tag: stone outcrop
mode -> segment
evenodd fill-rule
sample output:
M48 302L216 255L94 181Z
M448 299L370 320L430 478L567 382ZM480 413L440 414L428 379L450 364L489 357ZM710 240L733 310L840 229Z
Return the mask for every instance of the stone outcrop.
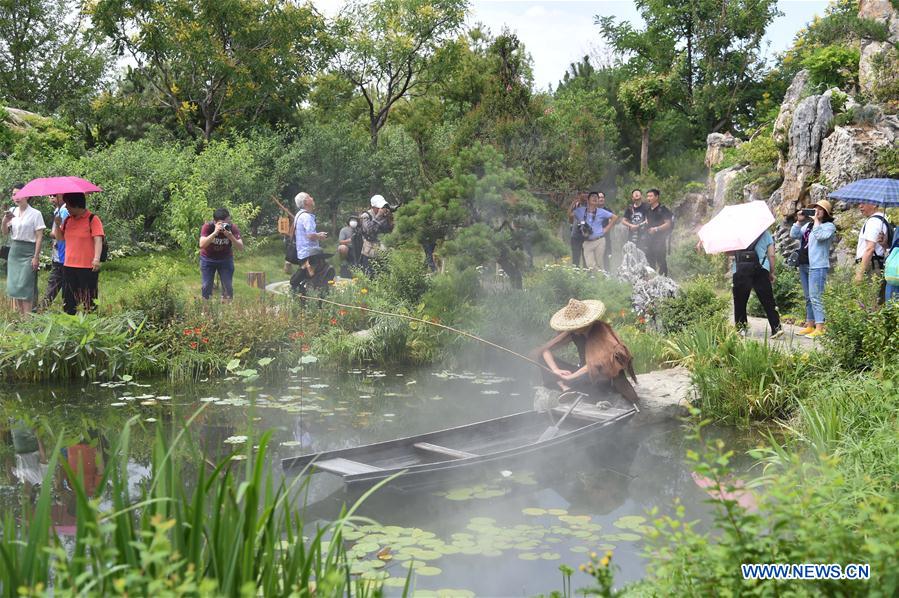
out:
M789 87L781 104L780 110L773 126L773 138L780 147L787 143L790 128L794 112L799 102L802 92L809 80L809 72L803 69L795 75Z
M710 185L710 193L712 200L712 212L717 213L725 204L730 190L738 176L748 170L747 166L740 165L723 169L715 174Z
M698 193L692 192L685 194L683 201L678 204L674 210L677 226L680 231L688 231L695 232L701 223L703 223L711 218L710 207L710 196L706 193Z
M705 164L707 168L711 169L720 164L724 157L724 149L736 147L742 142L729 133L712 133L707 136L707 151L705 159Z
M656 275L655 271L649 265L644 252L637 247L633 242L629 241L622 246L622 261L615 275L619 280L626 282L632 285L639 281L644 280Z
M830 94L810 96L800 101L795 109L789 129L789 150L783 168L783 182L780 188L782 214L792 213L805 195L810 181L818 173L821 142L830 132L834 115L831 106Z
M657 306L660 301L677 295L679 288L676 282L667 276L658 275L648 280L640 280L634 283L632 295L632 302L635 312L640 315L646 315L654 312L653 307Z
M870 19L887 25L889 32L889 38L884 42L868 40L862 40L860 48L861 55L859 66L859 87L864 94L872 94L880 82L879 78L885 74L876 70L875 63L877 58L892 50L895 44L899 43L899 13L890 0L859 0L859 18ZM899 65L894 64L892 71L894 78Z
M836 127L835 131L823 141L820 153L820 166L821 176L833 190L857 179L874 177L879 174L876 165L877 154L881 149L896 146L899 142L899 117L892 115L879 118L879 122L871 126L854 126Z

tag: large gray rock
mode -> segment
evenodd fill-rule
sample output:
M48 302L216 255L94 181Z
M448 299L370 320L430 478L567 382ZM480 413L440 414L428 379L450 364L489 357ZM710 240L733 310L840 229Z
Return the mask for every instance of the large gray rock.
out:
M803 69L795 75L786 93L781 105L780 110L773 126L773 138L778 145L784 145L788 140L789 131L794 112L801 96L802 92L809 80L809 72Z
M720 164L724 157L724 149L738 146L742 141L732 136L731 132L725 133L712 133L707 136L707 151L705 159L705 164L707 168L711 169Z
M879 172L876 165L877 155L881 149L896 146L899 142L899 117L892 115L884 117L874 126L856 126L836 127L835 131L824 140L821 150L820 165L822 177L833 190L857 179L878 176Z
M649 266L648 261L643 251L638 248L633 242L628 241L623 245L622 252L622 261L620 266L616 273L616 278L633 285L637 282L656 276L655 270Z
M698 193L692 192L684 194L684 199L674 209L678 230L685 231L695 232L701 224L710 219L710 196L706 193Z
M641 422L650 419L662 419L683 417L688 413L689 405L695 395L695 390L692 383L690 373L686 368L677 367L672 369L658 370L638 375L635 387L639 398L638 406L641 411L637 417Z
M632 301L634 309L637 314L645 316L654 312L654 310L659 304L663 300L677 295L679 288L676 282L667 276L659 275L647 280L639 280L634 283L632 295Z
M881 42L863 39L860 46L859 79L859 87L864 94L870 95L883 83L882 78L886 76L898 77L899 65L894 63L891 68L878 69L874 67L878 57L882 56L888 59L894 45L899 43L899 13L890 0L859 0L859 18L870 19L887 25L889 30L889 37L887 41Z
M715 174L711 184L710 194L712 199L712 212L717 213L726 203L726 199L737 177L748 170L748 166L734 166L722 170Z
M780 189L782 199L780 209L781 214L788 214L793 212L806 193L809 181L818 172L821 143L830 132L833 118L830 95L813 95L802 100L796 107L789 130L789 152L783 167L784 179Z

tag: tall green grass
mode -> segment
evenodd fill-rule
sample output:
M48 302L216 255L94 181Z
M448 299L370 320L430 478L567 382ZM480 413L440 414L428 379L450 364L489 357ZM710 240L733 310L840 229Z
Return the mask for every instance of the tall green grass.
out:
M57 441L37 502L19 526L10 513L5 516L0 544L0 592L5 595L34 594L106 596L117 595L315 596L364 596L379 593L377 585L352 578L340 534L345 526L355 525L354 506L334 521L317 529L306 539L307 530L297 504L307 478L297 478L291 483L275 482L265 463L269 434L249 439L243 462L232 454L208 469L203 459L196 459L197 467L186 468L175 449L184 441L184 430L170 443L158 428L151 458L153 475L137 501L129 495L127 467L130 449L132 422L128 422L111 452L101 484L110 507L104 510L98 497L90 496L76 473L59 457L62 441ZM61 466L76 497L77 526L73 544L65 547L53 531L51 508L56 466Z

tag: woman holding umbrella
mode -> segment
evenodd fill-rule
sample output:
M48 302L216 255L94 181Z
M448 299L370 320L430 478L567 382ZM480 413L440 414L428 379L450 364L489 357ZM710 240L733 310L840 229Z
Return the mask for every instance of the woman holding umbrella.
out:
M40 254L45 226L41 213L29 205L27 197L18 197L14 196L24 186L16 184L11 190L15 206L4 212L2 223L2 234L10 236L10 247L7 265L7 295L12 299L14 309L23 315L30 313L36 297L36 278L40 263Z

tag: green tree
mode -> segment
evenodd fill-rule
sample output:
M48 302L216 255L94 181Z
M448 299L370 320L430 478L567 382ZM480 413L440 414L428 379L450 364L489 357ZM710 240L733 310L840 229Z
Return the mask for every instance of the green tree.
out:
M435 183L414 200L400 209L396 219L395 241L413 240L419 243L444 242L444 253L455 258L460 269L495 262L505 271L514 287L521 289L523 274L529 263L529 253L533 251L560 251L559 243L545 225L545 205L527 191L527 180L520 170L507 168L500 153L488 145L477 142L470 147L461 150L453 161L451 175Z
M364 98L368 108L369 133L372 147L377 147L379 133L387 122L390 111L399 100L412 94L421 94L442 77L448 60L445 54L456 50L452 40L462 24L467 6L467 0L375 0L371 2L356 1L350 4L337 19L335 39L344 41L337 54L337 68L354 86Z
M71 0L0 0L0 100L18 108L46 113L54 113L71 104L85 101L93 95L104 74L108 56L104 48L91 33L82 31L82 14L76 3Z
M314 71L328 46L322 17L310 6L272 0L225 0L218 2L195 0L99 0L92 8L93 22L113 43L116 50L134 60L145 81L156 90L158 102L174 115L192 136L208 141L222 124L269 123L288 119L308 92L307 77Z
M613 17L596 17L603 35L616 53L628 59L628 66L635 75L670 72L676 75L677 92L683 96L672 104L689 116L702 132L730 129L740 113L751 111L758 93L757 83L766 68L761 53L763 36L767 27L778 14L775 0L634 0L645 26L642 30L627 22L616 22Z
M651 74L631 78L619 87L619 98L625 110L639 125L641 133L640 173L645 174L648 169L649 130L652 123L659 115L663 107L663 103L669 95L671 90L670 79L663 75Z

